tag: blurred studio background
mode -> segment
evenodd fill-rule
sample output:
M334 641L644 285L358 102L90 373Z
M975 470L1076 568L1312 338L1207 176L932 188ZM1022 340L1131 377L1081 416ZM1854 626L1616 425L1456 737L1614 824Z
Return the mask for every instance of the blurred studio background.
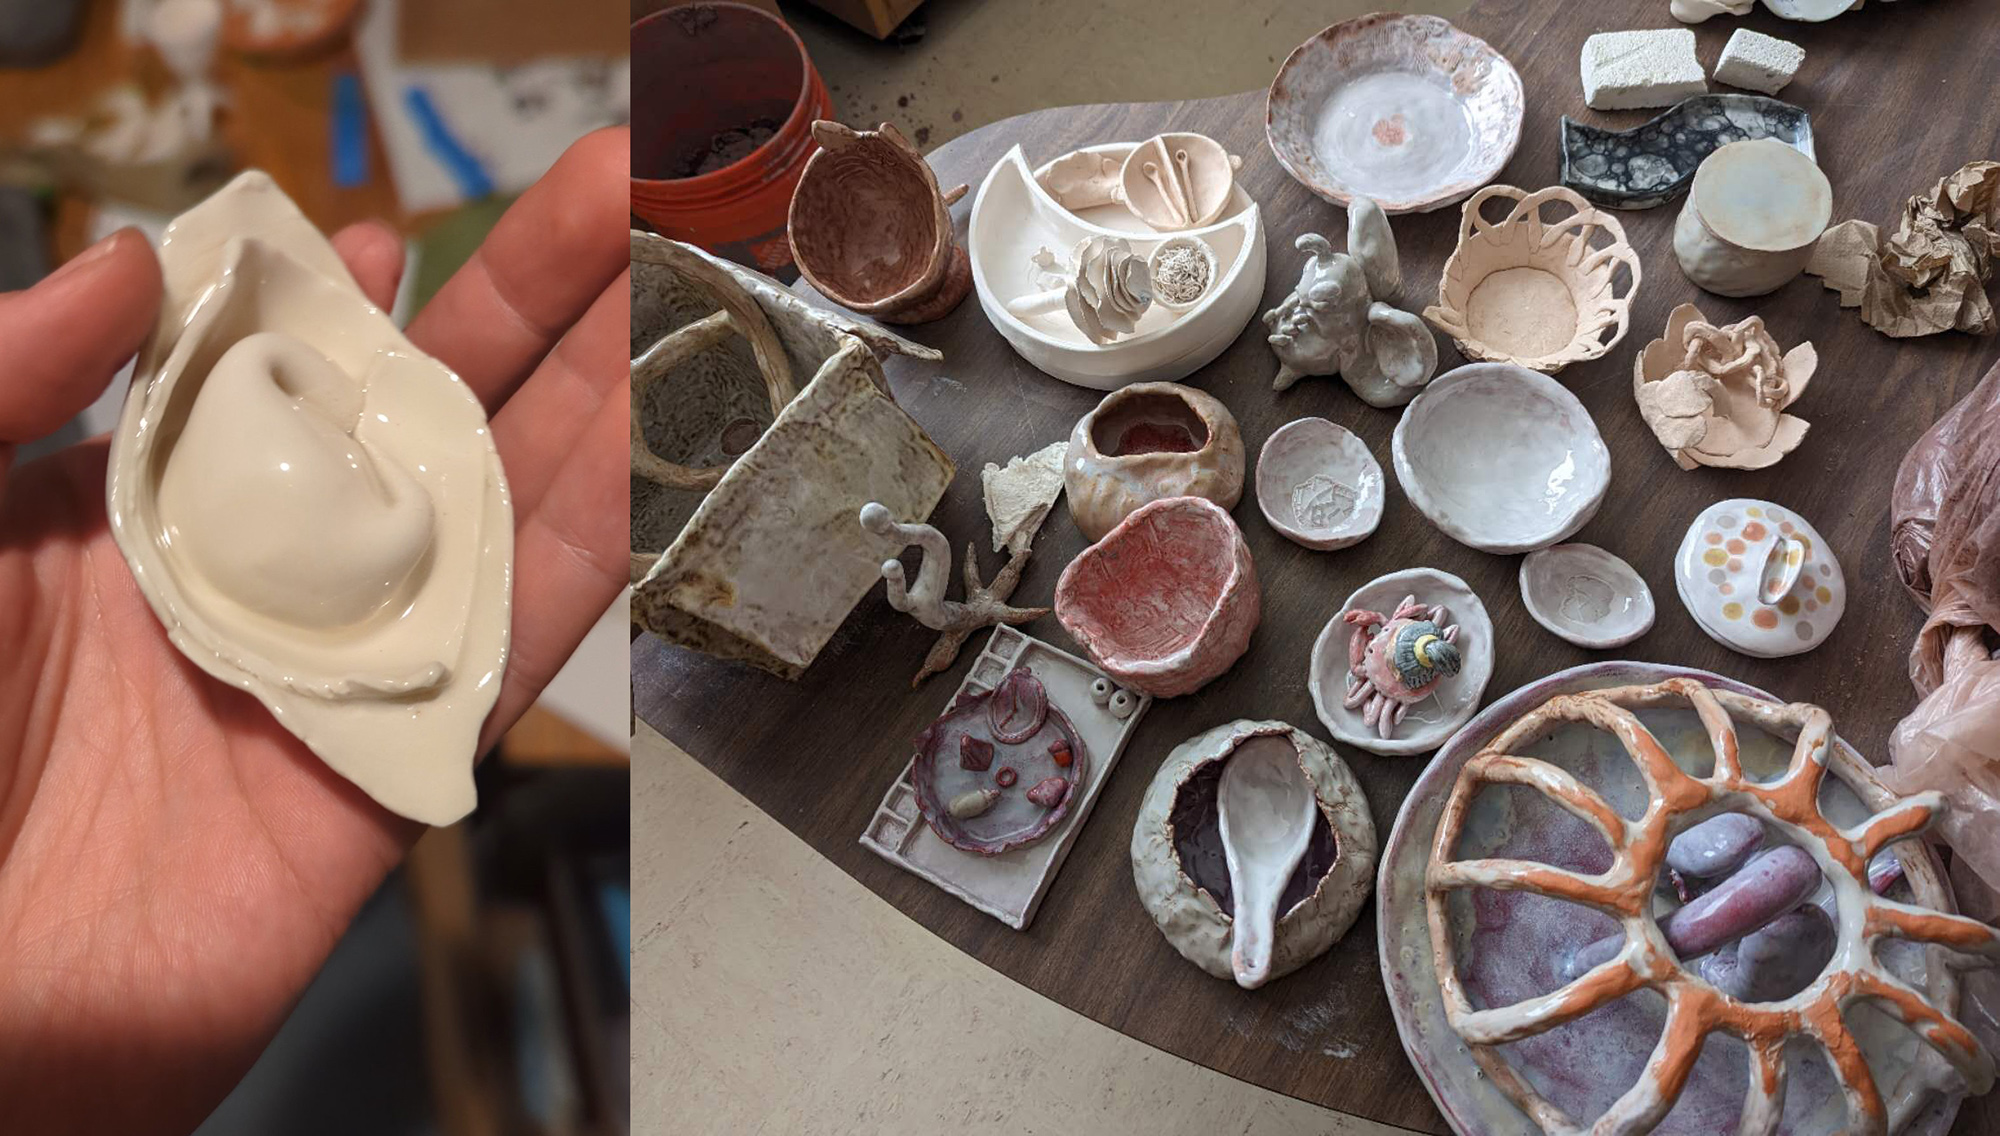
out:
M404 323L469 256L507 204L582 133L629 119L629 57L623 8L597 0L0 0L0 292L26 287L110 231L132 224L152 234L243 168L266 169L323 231L378 217L405 234L410 259L395 314ZM480 809L463 824L430 832L366 908L251 1075L199 1130L200 1136L419 1136L612 1136L629 1130L629 704L622 596L557 681L479 769ZM18 462L110 428L127 385L124 377L59 436L22 450Z

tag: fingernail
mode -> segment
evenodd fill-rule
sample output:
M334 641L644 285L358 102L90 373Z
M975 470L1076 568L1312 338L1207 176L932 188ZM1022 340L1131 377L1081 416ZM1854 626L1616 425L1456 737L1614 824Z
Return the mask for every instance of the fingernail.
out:
M98 242L65 263L46 279L45 283L60 281L85 269L89 266L106 258L127 234L135 233L136 229L128 227L116 232Z

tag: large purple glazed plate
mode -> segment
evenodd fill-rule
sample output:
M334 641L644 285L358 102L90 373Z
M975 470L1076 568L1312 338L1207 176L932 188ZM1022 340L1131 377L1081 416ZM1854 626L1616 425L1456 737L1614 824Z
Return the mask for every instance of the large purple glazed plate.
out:
M1427 924L1424 883L1439 815L1465 763L1506 726L1554 695L1687 676L1716 687L1770 700L1770 694L1709 672L1642 662L1604 662L1558 672L1497 699L1441 748L1405 799L1382 855L1377 882L1378 941L1382 972L1401 1040L1418 1074L1453 1130L1463 1136L1539 1133L1535 1124L1486 1077L1444 1017ZM1616 929L1608 915L1532 893L1468 890L1452 893L1447 908L1463 982L1475 1005L1490 1007L1515 1003L1561 985L1554 968L1575 948ZM1643 989L1580 1019L1494 1050L1538 1091L1586 1128L1634 1083L1665 1023L1664 999ZM1609 850L1591 828L1538 793L1489 784L1475 797L1458 855L1518 857L1594 874L1609 867ZM1868 1007L1847 1011L1886 1100L1907 1089L1927 1097L1901 1131L1906 1136L1941 1136L1957 1114L1960 1098L1930 1090L1942 1067L1907 1030ZM1661 1136L1727 1136L1738 1131L1746 1083L1743 1043L1718 1033L1708 1039L1680 1100L1655 1131ZM1555 763L1599 790L1621 814L1635 817L1645 801L1645 786L1617 739L1583 725L1561 725L1525 752ZM1788 1082L1780 1136L1831 1136L1845 1127L1843 1096L1818 1050L1797 1041L1787 1048ZM1708 752L1692 710L1639 710L1640 719L1675 757ZM1739 721L1743 768L1758 780L1777 777L1792 745ZM1845 827L1872 812L1837 776L1829 776L1820 801L1828 818ZM1926 984L1923 949L1897 942L1881 956L1896 975L1921 988ZM1910 868L1950 894L1934 857ZM1844 739L1839 748L1860 760Z

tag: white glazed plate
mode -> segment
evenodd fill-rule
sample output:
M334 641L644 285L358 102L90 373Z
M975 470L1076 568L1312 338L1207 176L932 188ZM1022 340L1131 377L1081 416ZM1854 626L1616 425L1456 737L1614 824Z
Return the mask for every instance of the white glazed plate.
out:
M1335 739L1383 756L1416 754L1439 746L1473 716L1494 667L1494 631L1489 615L1476 594L1460 577L1429 568L1416 568L1381 576L1353 593L1339 606L1313 646L1308 683L1317 716ZM1463 656L1459 674L1443 679L1429 697L1411 705L1393 738L1385 740L1365 724L1360 710L1344 707L1352 627L1342 620L1343 613L1359 607L1389 615L1403 598L1413 594L1419 603L1445 605L1448 622L1461 626L1457 643Z
M1523 559L1518 576L1524 607L1539 624L1562 639L1587 648L1600 649L1624 645L1643 635L1654 623L1655 606L1649 587L1629 563L1596 545L1570 542L1532 553Z
M1610 455L1587 410L1573 394L1550 377L1509 363L1470 363L1438 377L1411 402L1393 432L1392 449L1396 477L1413 504L1449 536L1473 548L1504 554L1533 551L1562 541L1586 524L1600 505L1610 480Z
M1261 449L1256 470L1256 496L1265 518L1276 531L1304 547L1323 551L1348 547L1372 535L1382 518L1384 506L1383 474L1379 464L1361 440L1343 427L1319 417L1297 419L1274 432Z

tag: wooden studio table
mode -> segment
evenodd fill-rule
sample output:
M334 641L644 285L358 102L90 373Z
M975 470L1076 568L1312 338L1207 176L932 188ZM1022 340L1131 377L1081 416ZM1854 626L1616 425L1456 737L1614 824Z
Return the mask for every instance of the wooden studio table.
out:
M798 683L644 640L635 647L635 709L662 733L899 910L998 971L1091 1018L1197 1063L1330 1108L1429 1133L1448 1132L1403 1053L1383 988L1372 907L1327 955L1255 992L1210 977L1180 957L1155 928L1135 895L1127 849L1142 793L1170 748L1232 718L1280 718L1324 738L1305 686L1310 646L1346 594L1377 575L1427 565L1463 576L1480 595L1496 624L1496 670L1485 701L1558 669L1618 656L1706 668L1829 710L1841 734L1879 762L1894 723L1915 704L1904 663L1921 616L1894 576L1888 545L1889 492L1904 451L2000 357L2000 342L1955 333L1894 342L1867 326L1816 279L1802 276L1773 295L1743 302L1701 293L1681 274L1670 247L1678 202L1619 215L1645 269L1628 336L1604 358L1568 367L1557 377L1587 405L1613 456L1613 480L1601 510L1573 539L1601 545L1631 562L1652 587L1659 615L1650 633L1615 652L1590 652L1561 641L1530 620L1518 597L1519 557L1490 555L1454 543L1391 488L1379 531L1346 551L1310 552L1274 532L1247 491L1234 513L1252 549L1264 596L1263 620L1242 660L1198 693L1152 705L1027 931L1015 931L872 854L856 840L911 754L911 739L942 711L985 637L977 634L950 671L912 692L907 683L936 636L871 592ZM1733 28L1746 25L1804 45L1804 72L1781 96L1811 111L1819 158L1834 187L1834 217L1892 223L1904 200L1970 160L2000 156L2000 115L1988 109L2000 72L1992 47L2000 19L1977 0L1875 4L1823 24L1786 23L1764 11L1696 26L1701 58L1713 62ZM1677 304L1693 301L1717 324L1761 314L1782 348L1810 339L1821 367L1795 412L1812 424L1803 446L1766 471L1679 470L1641 420L1630 389L1632 360ZM1686 527L1707 504L1730 496L1772 499L1810 519L1838 553L1852 594L1843 622L1817 651L1768 662L1734 654L1707 638L1678 601L1670 565ZM991 574L979 469L1062 439L1102 395L1042 375L1013 352L970 298L942 321L901 331L944 352L941 366L892 359L887 372L898 400L957 462L958 476L932 519L957 549L974 539ZM1261 311L1292 289L1304 260L1292 244L1306 230L1343 242L1345 215L1286 176L1265 143L1263 90L1208 101L1050 109L979 128L930 155L941 185L974 184L1017 141L1035 165L1075 147L1184 129L1210 134L1245 159L1240 181L1263 208L1270 262ZM1481 0L1459 25L1490 42L1520 69L1528 98L1521 147L1498 181L1530 189L1557 182L1559 116L1628 127L1655 112L1599 115L1584 108L1577 65L1583 39L1595 31L1670 25L1666 0ZM1255 319L1217 361L1185 380L1221 398L1238 419L1251 460L1274 429L1298 417L1323 416L1357 433L1387 470L1397 414L1363 405L1337 378L1312 378L1279 395L1269 388L1277 364ZM1457 237L1458 207L1392 219L1407 284L1399 307L1421 310ZM1427 757L1383 757L1338 746L1366 789L1382 840ZM1087 544L1060 507L1044 527L1014 603L1049 604L1058 573ZM2000 1133L2000 1100L1965 1104L1953 1133ZM1023 629L1073 652L1077 648L1050 615ZM1440 372L1465 362L1440 335ZM962 239L971 196L953 208Z

